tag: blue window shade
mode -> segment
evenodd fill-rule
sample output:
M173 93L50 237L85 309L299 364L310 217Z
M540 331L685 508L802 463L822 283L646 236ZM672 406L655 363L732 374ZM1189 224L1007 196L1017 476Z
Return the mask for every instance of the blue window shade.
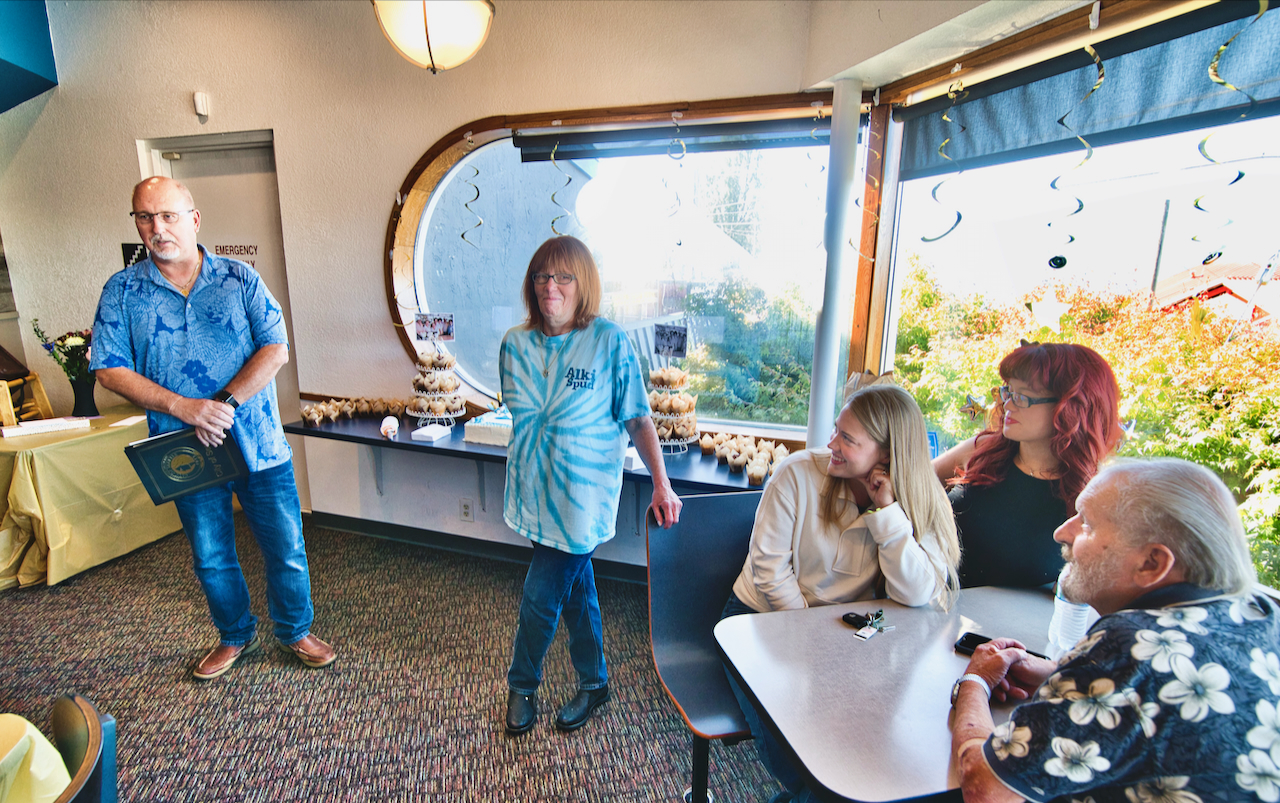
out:
M1079 103L1097 81L1097 67L1083 50L998 80L1016 86L982 96L982 84L947 113L954 123L941 118L952 102L944 97L903 110L894 117L905 122L901 178L905 180L1081 149L1073 131L1098 146L1231 122L1247 111L1250 119L1280 113L1280 10L1272 9L1254 22L1253 15L1231 20L1149 46L1135 48L1135 33L1095 45L1105 69L1105 82L1089 99ZM1251 111L1245 95L1212 82L1207 69L1219 47L1243 30L1219 61L1219 76L1253 96L1259 102ZM1256 1L1212 6L1216 13L1237 17L1259 10ZM1028 81L1029 77L1066 66L1067 71ZM1066 112L1070 132L1056 122ZM937 153L941 144L950 137L944 152L952 162ZM1194 18L1178 21L1181 26L1195 25Z

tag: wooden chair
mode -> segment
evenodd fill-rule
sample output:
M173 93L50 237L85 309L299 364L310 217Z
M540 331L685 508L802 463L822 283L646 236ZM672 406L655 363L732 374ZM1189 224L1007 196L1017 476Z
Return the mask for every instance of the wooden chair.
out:
M24 377L6 381L0 379L0 422L5 426L14 426L20 421L53 418L52 409L38 374L33 372Z
M650 509L646 525L651 646L657 672L666 691L692 733L692 787L684 793L684 801L708 801L709 741L716 738L729 745L751 737L749 728L728 683L713 631L747 553L761 491L686 496L679 523L666 530L658 527Z
M71 783L53 803L117 803L116 724L113 717L100 713L91 702L76 693L61 696L55 703L50 717L55 743L71 776Z

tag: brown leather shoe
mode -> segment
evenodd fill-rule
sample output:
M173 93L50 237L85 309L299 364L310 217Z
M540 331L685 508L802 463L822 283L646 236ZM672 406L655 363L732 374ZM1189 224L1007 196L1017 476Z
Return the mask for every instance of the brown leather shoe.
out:
M260 651L261 646L259 638L256 634L251 641L243 645L232 645L220 644L215 647L200 660L193 669L193 676L196 680L205 681L215 679L230 670L241 657Z
M309 634L303 638L291 644L285 645L307 666L313 668L321 668L333 663L337 655L331 646L313 635Z

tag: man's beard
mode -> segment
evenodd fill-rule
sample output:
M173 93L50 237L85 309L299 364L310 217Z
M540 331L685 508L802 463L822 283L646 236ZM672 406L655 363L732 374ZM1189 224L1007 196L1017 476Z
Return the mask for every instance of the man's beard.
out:
M158 241L153 238L152 242L149 245L153 257L158 257L162 259L173 259L180 255L181 251L179 245L175 242L171 240L164 240Z
M1065 576L1061 580L1061 592L1063 597L1073 602L1094 605L1106 591L1114 587L1123 555L1116 549L1108 550L1103 558L1085 566L1073 560L1070 546L1063 545L1062 550L1063 557L1067 564Z

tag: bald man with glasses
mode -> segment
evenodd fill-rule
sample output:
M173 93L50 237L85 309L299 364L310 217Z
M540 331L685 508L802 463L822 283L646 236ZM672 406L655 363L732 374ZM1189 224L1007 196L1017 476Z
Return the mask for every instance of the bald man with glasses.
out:
M311 633L313 614L308 566L290 448L283 434L273 377L288 360L287 334L281 308L254 269L244 262L213 256L196 241L201 216L186 186L171 179L153 176L134 187L132 216L150 257L110 277L103 289L95 320L91 366L102 385L147 410L151 436L191 427L205 446L219 445L232 432L249 469L248 476L174 500L192 549L194 569L204 591L220 640L192 669L197 681L219 677L261 646L244 576L237 558L231 496L237 495L264 557L269 610L277 639L309 668L327 667L336 657L333 649Z

